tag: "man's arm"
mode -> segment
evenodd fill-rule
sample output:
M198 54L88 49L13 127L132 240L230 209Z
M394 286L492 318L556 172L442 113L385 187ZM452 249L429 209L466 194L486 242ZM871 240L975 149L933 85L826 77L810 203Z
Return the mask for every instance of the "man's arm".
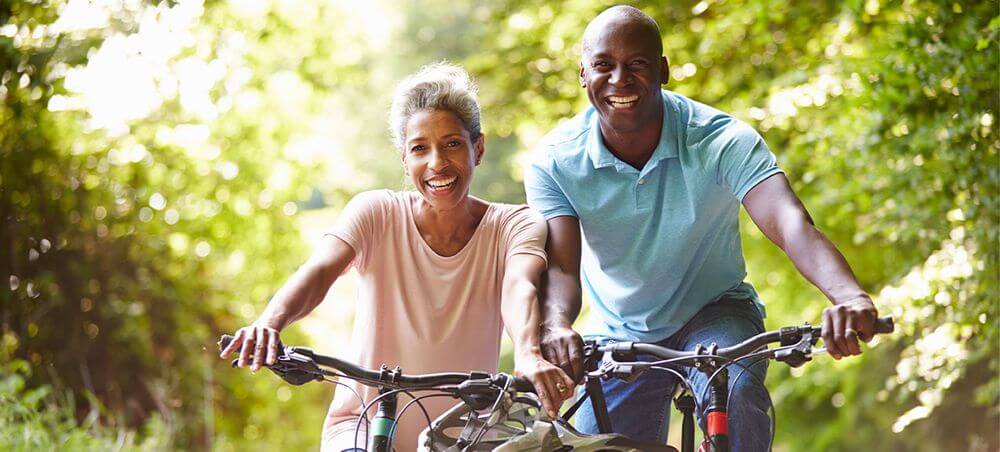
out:
M845 259L832 242L816 228L805 208L791 188L786 177L780 173L769 177L752 188L744 198L743 203L752 220L767 237L784 251L801 274L820 290L835 305L824 310L823 317L823 339L829 352L835 359L862 353L857 339L868 340L873 336L877 311L871 298L861 287Z
M547 360L557 365L576 381L580 381L583 375L582 350L583 341L580 335L571 328L579 313L582 305L580 279L581 237L578 218L570 216L558 216L548 220L548 239L546 245L549 266L543 277L541 341L543 354Z
M531 380L547 412L553 417L558 416L558 409L563 401L572 396L573 381L561 370L543 358L540 347L539 331L540 317L538 298L541 275L545 268L545 262L541 257L529 254L515 254L508 259L503 279L501 302L501 313L506 330L514 345L515 370L517 374Z
M237 331L234 339L226 349L222 351L220 356L224 358L234 351L240 350L238 365L242 368L251 363L251 369L255 371L265 364L272 365L276 358L279 333L290 324L311 312L324 298L330 287L356 256L352 247L339 238L328 235L323 238L319 247L279 290L273 297L259 318L251 325Z

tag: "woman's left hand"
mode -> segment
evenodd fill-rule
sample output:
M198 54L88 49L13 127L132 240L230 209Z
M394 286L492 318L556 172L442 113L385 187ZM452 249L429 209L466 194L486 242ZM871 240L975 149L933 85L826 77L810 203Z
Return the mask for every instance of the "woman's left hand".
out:
M526 378L532 382L545 411L551 418L558 417L558 413L563 401L573 397L575 382L558 367L544 359L540 354L528 354L515 357L515 372L517 376Z

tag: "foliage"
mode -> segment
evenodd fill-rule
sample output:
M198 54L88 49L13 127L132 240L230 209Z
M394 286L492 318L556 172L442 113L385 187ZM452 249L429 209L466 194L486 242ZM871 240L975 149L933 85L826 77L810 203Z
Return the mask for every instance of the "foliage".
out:
M16 345L16 338L8 333L0 338L0 447L8 451L53 450L158 450L168 443L162 423L155 416L147 421L142 441L138 441L134 431L114 431L103 427L96 422L97 412L92 410L83 423L78 423L73 409L72 394L67 395L65 401L58 401L48 385L28 389L25 383L31 372L27 362L12 357L11 353Z
M298 213L304 206L341 205L353 192L374 187L404 188L397 154L386 134L386 112L395 81L427 63L445 58L469 67L479 82L488 145L485 163L477 169L474 193L491 200L523 202L519 163L545 131L588 104L576 80L580 33L607 1L572 0L558 4L523 0L457 4L436 0L356 7L347 2L275 1L266 2L0 2L0 273L11 289L0 291L0 323L16 359L0 370L4 395L19 402L4 405L2 429L35 432L41 446L80 439L82 448L106 448L112 435L122 432L129 444L223 449L315 447L329 388L295 387L228 369L214 355L214 338L251 320L308 251L298 234ZM768 383L778 407L778 444L787 450L888 449L997 449L998 392L997 301L1000 174L997 133L998 16L997 1L706 1L637 3L660 23L672 71L671 89L736 115L761 131L821 229L838 244L882 309L896 318L899 331L859 358L837 362L819 359L799 371L772 366ZM769 327L818 320L825 301L749 222L743 237L751 280L769 303ZM98 10L89 24L72 26L68 17ZM302 343L308 339L293 328L285 340ZM49 395L70 392L76 403Z

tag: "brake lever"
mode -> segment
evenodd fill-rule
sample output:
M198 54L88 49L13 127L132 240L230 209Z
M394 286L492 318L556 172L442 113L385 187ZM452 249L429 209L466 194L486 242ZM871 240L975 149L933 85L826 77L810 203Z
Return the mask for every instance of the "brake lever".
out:
M287 348L281 347L282 353L276 360L274 364L264 366L290 384L298 386L311 381L323 381L323 376L322 372L316 363L310 358L301 354L290 351L291 347ZM238 359L232 360L232 367L238 367Z
M816 341L818 341L819 337L814 338L811 331L807 331L802 334L801 338L792 348L778 350L774 352L773 356L776 361L783 362L794 368L798 368L811 360L813 355L817 352L812 349ZM825 347L822 349L825 351Z

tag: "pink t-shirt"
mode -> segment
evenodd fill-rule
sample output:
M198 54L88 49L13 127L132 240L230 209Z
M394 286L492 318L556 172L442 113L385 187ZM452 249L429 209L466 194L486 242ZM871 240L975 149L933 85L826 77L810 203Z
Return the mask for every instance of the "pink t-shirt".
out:
M350 201L330 234L348 243L357 253L352 265L359 273L359 293L349 361L377 370L383 363L391 367L400 366L406 374L482 371L496 372L502 331L500 308L502 283L507 259L516 254L532 254L545 260L546 224L542 218L525 206L491 203L470 240L461 251L450 257L440 256L427 245L416 227L413 212L421 198L417 193L380 190L361 193ZM354 422L361 411L358 399L345 388L338 388L328 415L324 437L326 443L334 436L349 438L348 447L353 446ZM413 405L404 413L396 432L395 447L399 451L413 450L420 431L428 426L420 407ZM447 396L422 400L432 420L458 401ZM375 390L350 380L342 379L369 402L376 394ZM401 394L398 398L397 414L410 398ZM359 446L363 448L363 430Z

